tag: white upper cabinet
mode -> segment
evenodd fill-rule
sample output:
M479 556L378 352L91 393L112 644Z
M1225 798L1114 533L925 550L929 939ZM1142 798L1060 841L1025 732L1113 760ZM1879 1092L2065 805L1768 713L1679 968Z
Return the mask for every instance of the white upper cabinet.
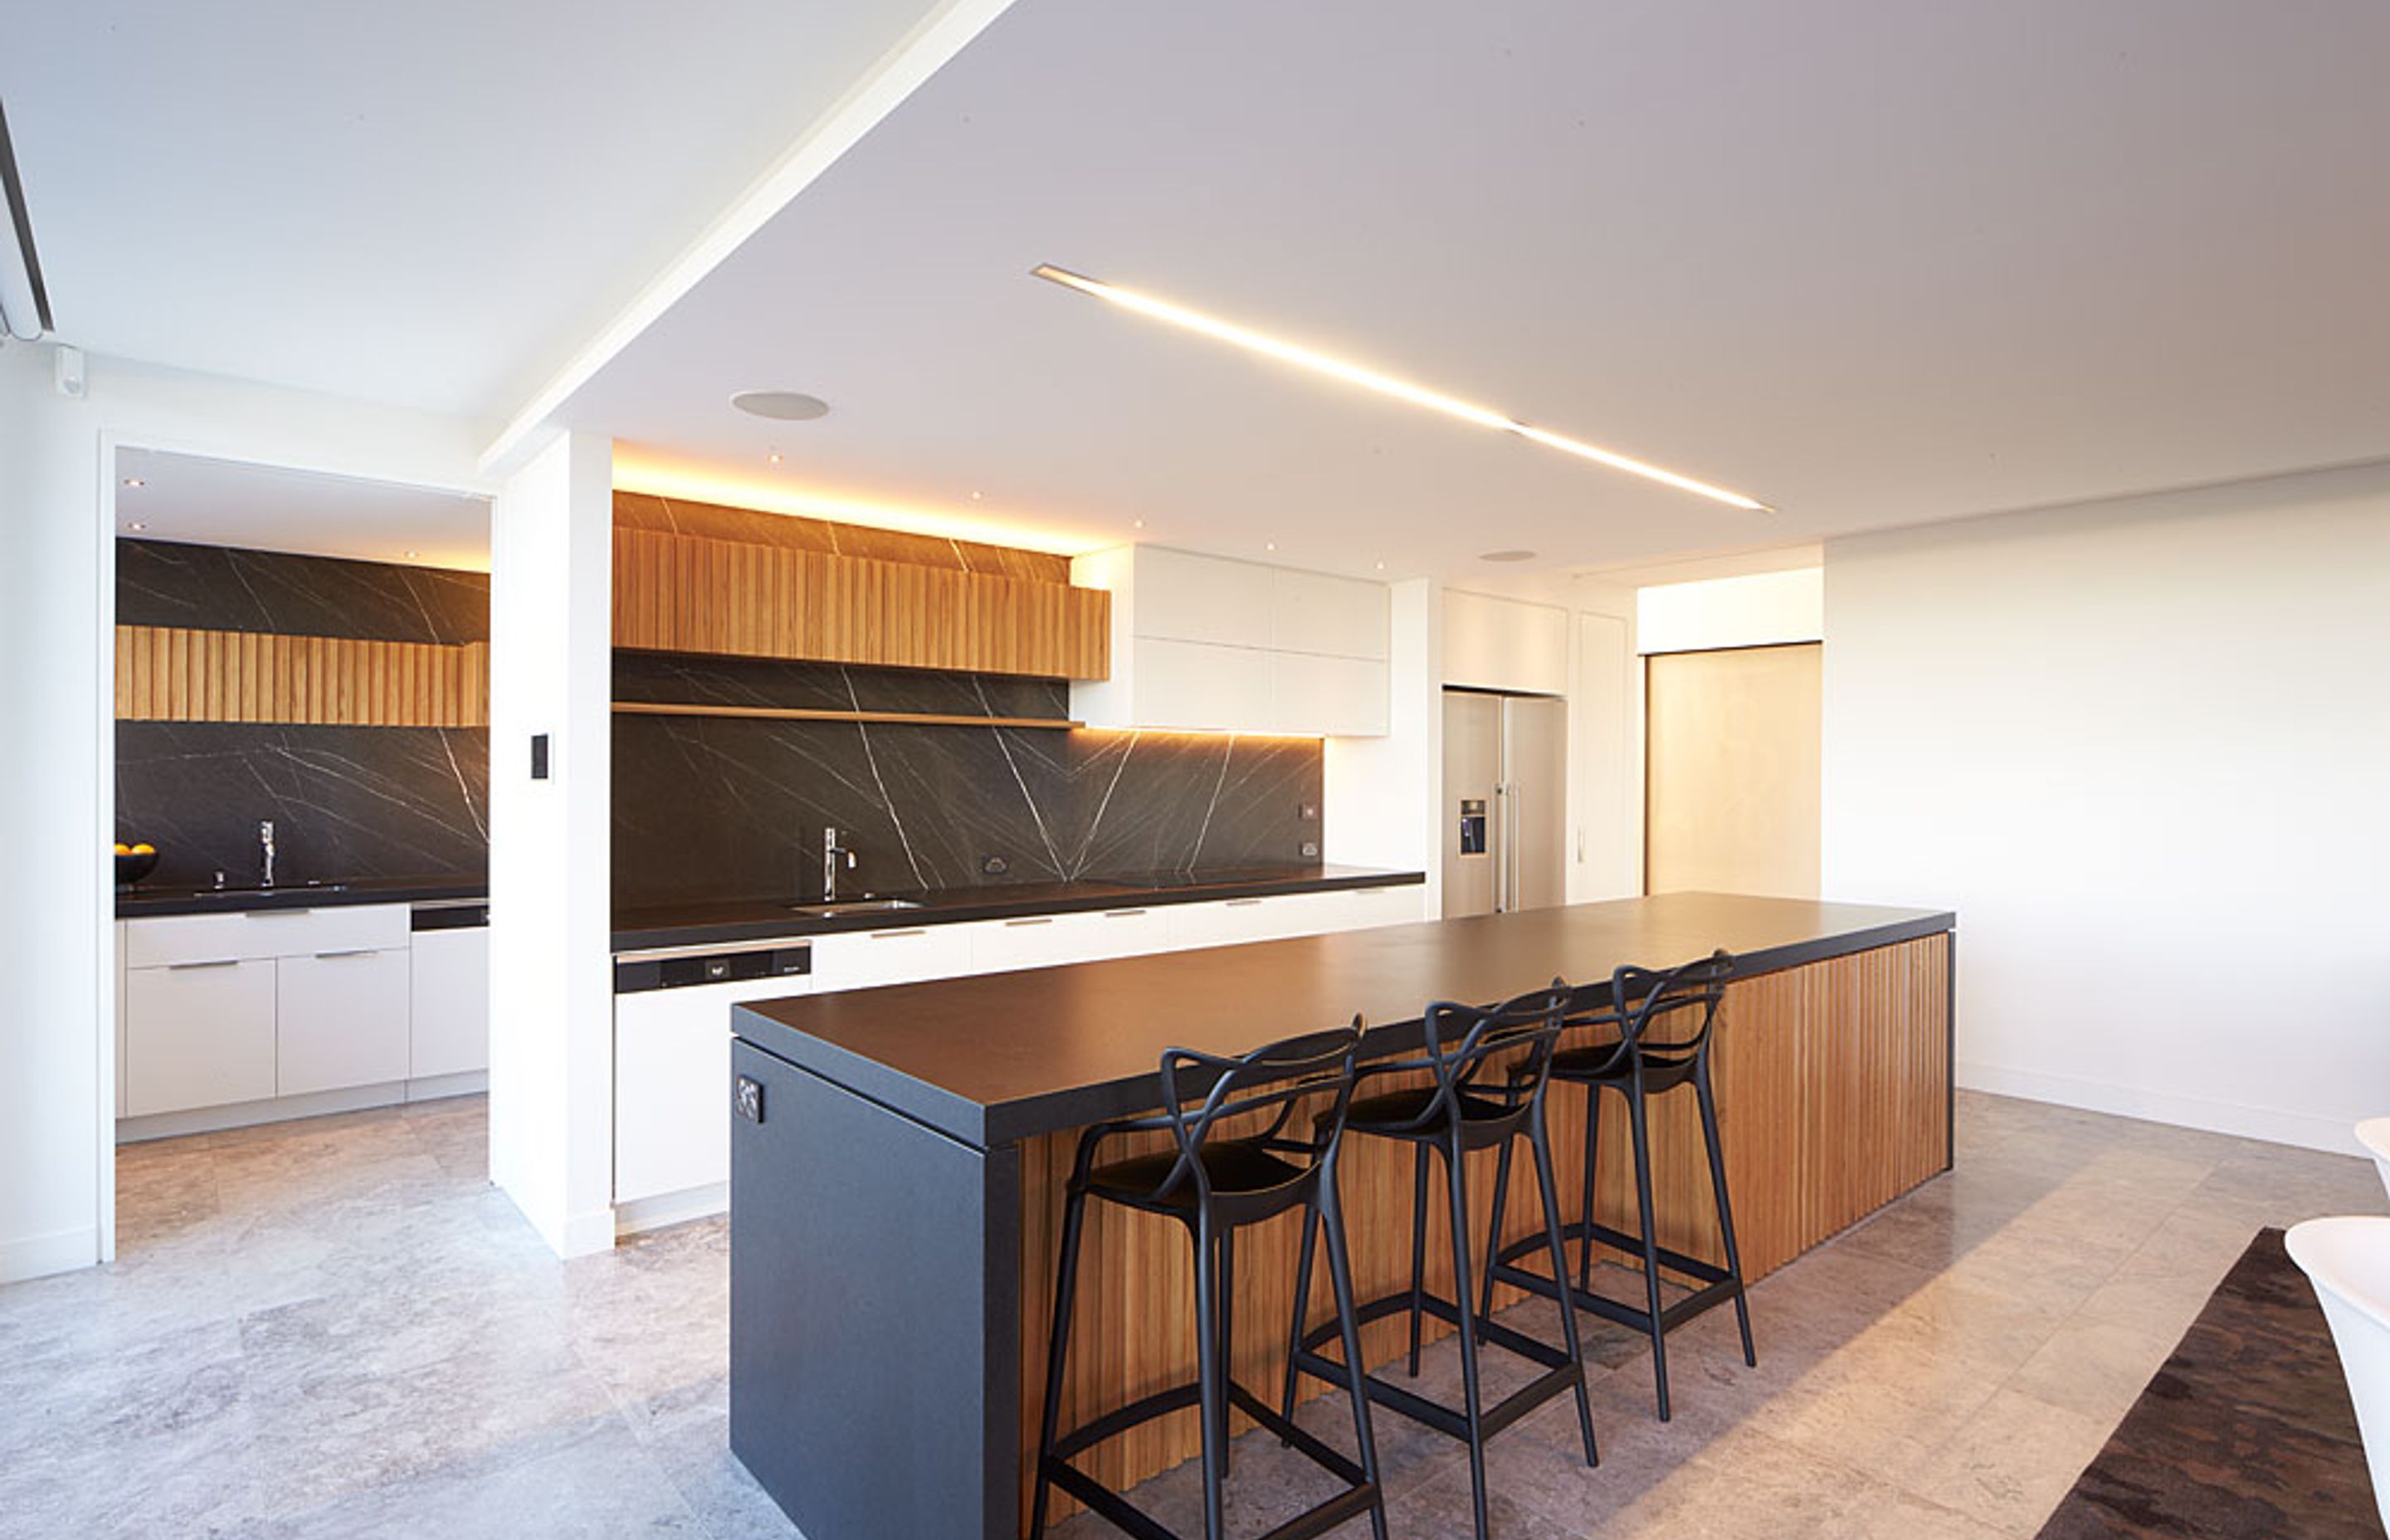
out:
M1245 647L1268 646L1273 621L1274 569L1251 563L1214 558L1162 548L1137 546L1133 567L1137 612L1133 620L1135 633L1140 636Z
M1381 584L1290 569L1266 569L1272 577L1271 644L1277 650L1385 661L1389 647L1389 609L1387 589Z
M1073 582L1112 592L1112 677L1073 685L1073 712L1092 725L1217 730L1325 736L1377 736L1387 731L1389 597L1381 584L1140 545L1098 552L1074 561Z
M1568 692L1569 612L1557 607L1448 589L1444 594L1444 684L1454 687L1564 696Z

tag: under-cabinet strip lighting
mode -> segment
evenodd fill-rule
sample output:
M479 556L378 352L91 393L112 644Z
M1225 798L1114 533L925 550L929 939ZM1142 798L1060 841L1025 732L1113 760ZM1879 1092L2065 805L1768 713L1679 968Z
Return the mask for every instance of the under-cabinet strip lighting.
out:
M1760 513L1775 511L1767 505L1741 494L1493 411L1219 319L1151 296L1043 263L1032 270L1034 276L1151 318L1387 396L1486 428L1512 433L1540 444L1733 507Z

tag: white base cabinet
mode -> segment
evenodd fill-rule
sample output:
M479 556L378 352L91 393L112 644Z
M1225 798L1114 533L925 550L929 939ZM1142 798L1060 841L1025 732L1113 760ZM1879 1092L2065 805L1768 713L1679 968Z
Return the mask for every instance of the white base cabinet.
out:
M728 1182L733 1006L743 1001L783 998L812 992L805 977L791 976L618 995L615 1005L615 1097L614 1199L618 1206L646 1202L663 1196Z
M410 905L396 903L135 918L119 921L119 1136L136 1139L477 1089L487 1062L487 930L480 928L414 932Z
M415 931L410 953L408 1078L419 1080L487 1071L489 1055L489 933L485 926Z
M862 988L885 984L923 982L964 974L972 970L969 930L954 924L927 924L817 936L812 942L813 988L823 991Z
M275 959L210 959L128 969L125 981L125 1115L138 1116L272 1097L276 1092L276 963Z
M276 1020L275 1095L286 1097L408 1079L409 1073L409 954L403 950L339 950L277 960Z

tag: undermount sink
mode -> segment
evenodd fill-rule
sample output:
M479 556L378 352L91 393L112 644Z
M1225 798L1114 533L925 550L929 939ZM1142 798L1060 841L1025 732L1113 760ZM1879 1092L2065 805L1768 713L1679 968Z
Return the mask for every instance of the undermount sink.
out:
M920 901L900 898L867 898L819 904L802 904L790 906L792 912L816 918L836 918L848 915L897 912L922 908Z
M220 887L197 890L195 896L203 897L251 898L294 894L345 892L350 885L344 882L320 883L310 882L266 886Z

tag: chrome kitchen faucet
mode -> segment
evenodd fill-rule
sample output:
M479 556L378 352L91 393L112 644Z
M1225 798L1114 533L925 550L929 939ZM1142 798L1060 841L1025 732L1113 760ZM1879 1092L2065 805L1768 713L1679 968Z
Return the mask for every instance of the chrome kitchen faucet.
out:
M261 888L269 889L275 887L275 863L276 859L275 825L271 820L260 822L258 830L261 847Z
M822 901L825 905L837 903L836 885L842 856L844 869L853 870L856 864L854 852L840 845L838 831L833 826L824 829Z

